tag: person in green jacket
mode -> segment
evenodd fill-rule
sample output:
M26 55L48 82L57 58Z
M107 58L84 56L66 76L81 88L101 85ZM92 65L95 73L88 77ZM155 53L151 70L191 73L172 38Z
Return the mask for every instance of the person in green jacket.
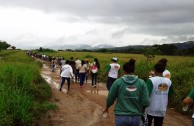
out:
M187 111L187 110L191 105L192 107L194 96L194 89L193 87L189 94L183 101L183 111ZM194 114L193 112L192 119L192 126L194 126Z
M114 104L116 100L116 104L114 109L115 119L115 125L118 126L138 126L142 124L142 120L141 118L144 112L144 109L149 106L149 95L147 87L144 81L143 80L138 78L138 76L134 75L135 65L135 61L134 59L130 59L130 61L124 64L123 67L124 75L120 78L115 81L111 87L108 95L106 103L106 107L103 112L103 113L107 113L110 106Z

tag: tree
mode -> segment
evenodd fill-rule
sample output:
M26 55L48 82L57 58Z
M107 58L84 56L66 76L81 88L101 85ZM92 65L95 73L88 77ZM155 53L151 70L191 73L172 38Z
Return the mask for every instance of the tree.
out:
M43 50L43 48L41 46L39 49L39 52L42 52Z
M174 55L177 50L177 47L175 45L171 44L165 44L158 46L158 48L161 52L163 55Z
M12 46L5 41L1 41L0 39L0 50L7 49L9 47L10 47Z
M142 50L144 55L147 59L149 61L153 60L155 57L156 52L155 51L154 47L150 47L152 48L145 48Z
M15 46L11 46L11 47L14 51L16 48Z

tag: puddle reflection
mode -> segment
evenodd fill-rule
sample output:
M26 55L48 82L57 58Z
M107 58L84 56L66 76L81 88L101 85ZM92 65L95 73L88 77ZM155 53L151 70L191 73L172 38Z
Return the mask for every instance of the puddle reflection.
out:
M101 95L106 96L108 95L108 91L101 90L97 89L93 90L88 90L85 92L89 93Z

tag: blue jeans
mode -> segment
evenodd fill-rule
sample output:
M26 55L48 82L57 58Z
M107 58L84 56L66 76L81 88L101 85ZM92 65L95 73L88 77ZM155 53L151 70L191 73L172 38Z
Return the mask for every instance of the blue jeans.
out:
M97 77L98 73L93 73L91 74L92 76L92 86L96 85L97 81Z
M192 126L194 126L194 118L192 118Z
M85 80L85 73L79 73L80 81L80 87L81 85L82 87Z
M141 126L142 124L141 116L135 116L137 115L131 116L127 116L115 115L115 126Z
M51 71L54 72L55 66L53 63L51 66Z

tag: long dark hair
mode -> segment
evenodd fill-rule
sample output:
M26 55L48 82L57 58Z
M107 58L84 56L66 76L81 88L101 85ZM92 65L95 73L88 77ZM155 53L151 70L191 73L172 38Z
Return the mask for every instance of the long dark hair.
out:
M127 61L123 66L123 70L127 73L134 73L135 68L135 64L136 60L132 59L130 59L128 63Z
M94 58L94 60L96 63L97 68L100 69L100 65L98 59L96 58Z
M83 59L81 62L82 67L85 63L85 61Z

